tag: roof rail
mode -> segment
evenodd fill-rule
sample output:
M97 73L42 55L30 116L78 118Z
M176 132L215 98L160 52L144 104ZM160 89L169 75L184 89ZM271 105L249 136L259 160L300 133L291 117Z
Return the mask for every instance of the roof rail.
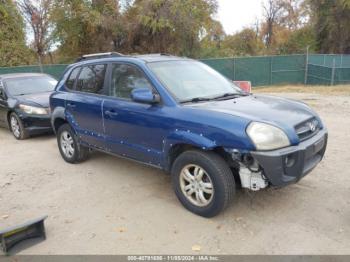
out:
M124 56L123 54L116 52L108 52L104 53L97 53L84 55L77 59L75 62L79 62L85 60L97 59L102 58L115 57L119 57Z
M161 56L173 56L173 55L166 53L152 53L148 54L144 54L136 55L134 56L141 57L146 57Z

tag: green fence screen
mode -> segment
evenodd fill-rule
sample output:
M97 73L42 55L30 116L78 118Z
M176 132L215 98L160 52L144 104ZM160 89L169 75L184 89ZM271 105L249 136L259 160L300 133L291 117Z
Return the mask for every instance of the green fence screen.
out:
M275 85L280 84L300 84L305 82L305 67L306 55L294 55L292 56L273 56L232 58L214 59L202 59L201 61L212 67L223 74L231 80L242 80L240 81L248 80L252 82L253 86Z
M350 84L350 55L290 55L288 56L272 56L250 57L225 58L211 59L202 59L200 60L213 68L232 80L251 81L253 86L281 85L282 84L299 84L322 85ZM4 67L0 68L0 74L23 72L40 72L40 66L20 66L18 67ZM67 65L43 65L43 72L51 75L59 79Z
M308 60L307 83L317 85L327 85L350 84L350 55L310 55Z
M7 67L0 67L0 75L2 74L15 73L40 73L41 71L40 67L35 65L31 66L27 66ZM59 79L61 75L67 66L68 65L42 65L43 73L45 73L51 75L57 79Z
M350 84L350 55L293 55L289 56L276 56L233 58L211 59L200 60L223 74L230 79L243 81L247 80L251 81L253 86L279 85L284 84L299 84L322 85Z

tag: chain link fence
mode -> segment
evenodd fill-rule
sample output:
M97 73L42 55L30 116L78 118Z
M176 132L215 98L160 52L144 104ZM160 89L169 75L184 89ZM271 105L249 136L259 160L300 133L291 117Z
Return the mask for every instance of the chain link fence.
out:
M307 55L272 56L250 57L225 58L211 59L202 59L200 60L220 72L228 78L237 81L251 81L253 86L281 85L286 84L299 84L322 85L350 84L350 55ZM27 72L41 72L40 66L20 66L18 67L0 67L0 74ZM51 75L58 79L60 77L67 65L61 64L57 65L42 65L43 72Z
M350 55L311 55L308 57L307 78L307 83L315 85L327 85L350 84Z

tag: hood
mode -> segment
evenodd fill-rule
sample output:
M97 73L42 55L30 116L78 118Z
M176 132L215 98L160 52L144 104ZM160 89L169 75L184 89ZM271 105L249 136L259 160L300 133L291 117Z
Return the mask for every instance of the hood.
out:
M213 101L204 103L190 104L190 107L219 112L244 118L248 120L255 121L265 122L284 127L291 128L313 117L317 116L310 107L305 104L304 103L288 99L271 96L261 95L249 95L251 96L239 97L239 98L221 101Z
M33 94L18 96L16 97L20 103L24 103L29 105L38 106L46 108L50 107L49 106L49 98L51 94L51 92L44 92L46 93L41 93Z

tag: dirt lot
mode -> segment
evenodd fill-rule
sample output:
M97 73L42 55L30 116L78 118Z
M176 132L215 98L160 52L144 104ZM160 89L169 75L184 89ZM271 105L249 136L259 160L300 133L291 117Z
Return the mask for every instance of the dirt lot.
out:
M77 165L66 164L60 157L54 136L37 137L24 141L16 141L8 131L0 129L0 228L25 221L45 214L50 215L46 222L47 240L20 252L20 254L156 254L184 254L195 253L191 247L198 244L202 250L196 254L350 254L350 94L338 93L330 95L311 93L290 93L290 90L283 90L287 92L280 95L304 100L318 111L328 127L330 133L329 144L325 159L313 172L298 184L279 190L271 189L256 193L238 192L236 200L226 212L213 219L205 219L194 215L185 210L177 200L171 188L170 179L160 171L124 160L95 152L87 162Z

